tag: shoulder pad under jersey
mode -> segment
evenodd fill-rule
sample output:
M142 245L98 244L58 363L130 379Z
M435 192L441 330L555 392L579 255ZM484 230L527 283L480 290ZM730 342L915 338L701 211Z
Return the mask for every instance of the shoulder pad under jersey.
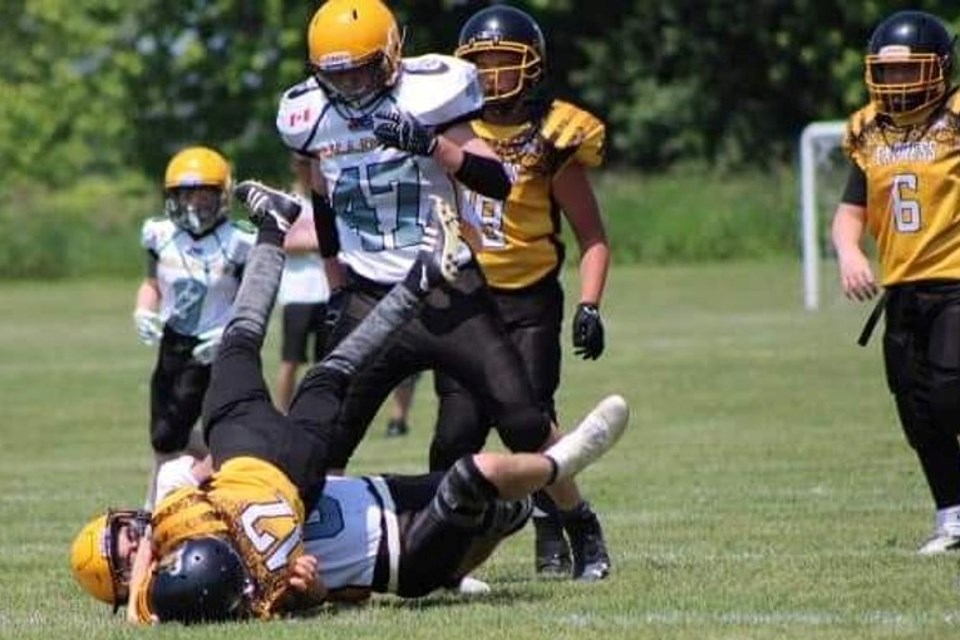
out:
M870 103L854 113L848 118L842 144L843 151L854 163L863 168L865 163L861 153L861 141L867 128L874 124L877 116L876 107Z
M476 67L471 63L451 56L429 54L422 56L402 59L399 81L393 92L398 108L413 115L422 124L433 127L464 120L477 114L483 105L483 95Z
M286 146L293 151L305 153L322 116L331 104L315 79L311 77L287 90L280 99L276 122L277 129Z
M949 111L955 115L960 115L960 90L954 89L952 94L947 99L946 107L948 111Z
M602 165L605 148L605 125L601 120L590 113L570 103L560 100L554 100L541 127L541 135L559 150L573 150L573 157L583 165L589 167Z
M150 251L158 251L160 247L168 242L172 237L176 230L175 226L168 218L159 216L152 217L144 221L141 230L140 242L142 247Z

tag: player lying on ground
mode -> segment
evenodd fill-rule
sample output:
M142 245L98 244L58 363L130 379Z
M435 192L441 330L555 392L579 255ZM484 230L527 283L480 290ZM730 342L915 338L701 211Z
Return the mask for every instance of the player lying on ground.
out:
M533 510L529 494L545 485L553 476L572 474L594 461L616 441L626 424L627 408L622 398L613 395L602 402L577 429L544 455L484 453L463 457L446 473L327 478L321 497L303 523L304 553L290 569L290 585L297 591L314 590L314 596L290 603L306 607L323 601L350 602L366 599L373 592L418 598L440 588L452 586L488 558L500 541L522 528ZM76 579L91 595L118 607L128 601L130 572L139 546L149 539L150 513L112 510L88 524L74 542L72 557ZM170 598L189 603L203 603L204 612L190 605L186 616L178 615L180 620L220 619L219 601L241 602L250 583L239 562L230 555L222 556L221 543L202 538L183 547L180 566L161 578ZM211 472L201 459L185 456L165 464L158 477L158 491L198 486ZM220 581L223 574L235 576L236 581Z
M237 192L253 211L260 232L214 367L212 387L206 401L206 434L213 461L213 475L199 487L179 488L166 495L147 523L145 514L98 519L99 529L87 526L74 546L74 567L79 580L92 594L118 605L126 596L128 620L137 622L226 620L247 617L269 618L279 613L313 607L329 598L383 591L414 598L449 583L483 560L501 538L518 529L529 514L528 493L572 476L609 449L626 426L626 404L616 395L600 404L576 430L541 454L480 454L462 459L445 475L334 480L325 488L325 444L350 376L412 312L431 285L456 276L451 257L456 250L456 218L439 206L436 230L409 277L384 298L358 328L320 363L309 393L298 392L287 418L276 412L263 379L259 353L283 264L282 235L298 212L286 195L246 182ZM340 508L344 528L355 527L349 536L337 537L322 509L333 509ZM364 499L380 513L372 522L349 511ZM304 527L304 503L313 505L319 529ZM309 554L304 549L305 529L314 539ZM92 579L90 569L100 565L100 573Z

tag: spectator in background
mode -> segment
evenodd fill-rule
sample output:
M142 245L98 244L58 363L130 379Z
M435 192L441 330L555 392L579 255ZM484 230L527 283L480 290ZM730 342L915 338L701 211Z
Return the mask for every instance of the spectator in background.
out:
M925 475L936 508L933 535L918 549L922 556L960 550L960 447L956 438L960 424L960 233L960 182L960 97L951 83L955 39L936 16L917 11L901 11L890 16L878 25L871 36L865 61L870 103L849 118L843 146L852 163L848 181L833 221L832 236L837 253L842 289L848 298L861 301L873 298L880 291L869 262L860 245L866 229L875 237L882 276L879 283L887 290L879 303L887 313L883 345L887 382L895 399L901 425ZM860 343L865 344L876 315L872 315Z
M420 374L416 373L407 378L394 389L390 409L390 416L386 430L386 437L403 437L409 432L409 415L412 405L415 390Z
M231 170L225 158L213 149L196 146L182 150L169 160L164 179L166 216L147 219L142 228L141 243L147 254L147 274L137 290L133 319L141 341L150 346L159 345L156 364L150 382L150 437L156 463L149 480L145 509L153 508L156 469L166 460L179 455L187 446L193 427L201 414L202 402L210 381L211 365L240 282L247 255L255 240L252 225L229 221Z
M314 362L319 361L324 351L326 332L325 319L329 289L315 231L310 196L310 161L303 157L292 154L291 167L294 177L292 190L298 197L303 210L285 237L284 248L287 255L278 296L282 311L281 361L276 380L275 401L279 409L285 412L289 406L295 385L299 367L308 361L308 352Z

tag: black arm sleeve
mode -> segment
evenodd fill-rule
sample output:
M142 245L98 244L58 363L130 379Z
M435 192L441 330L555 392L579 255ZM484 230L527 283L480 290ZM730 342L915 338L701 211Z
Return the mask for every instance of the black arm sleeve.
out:
M335 212L328 197L319 194L315 191L311 191L314 226L318 241L320 255L324 258L330 258L336 256L340 249L340 244L335 222Z
M862 206L866 207L866 176L862 169L855 163L851 162L851 168L841 200L841 202L848 204Z
M158 256L153 250L147 250L146 277L154 279L157 278L158 264Z
M506 199L510 192L512 185L503 165L499 160L476 155L465 151L462 165L456 173L455 178L467 187L481 195L500 200Z

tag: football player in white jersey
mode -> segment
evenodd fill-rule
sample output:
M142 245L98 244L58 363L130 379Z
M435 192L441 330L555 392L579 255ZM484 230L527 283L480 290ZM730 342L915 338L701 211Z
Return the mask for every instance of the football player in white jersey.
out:
M329 0L314 13L308 31L310 77L283 93L276 124L286 146L314 161L314 217L323 255L338 256L343 267L344 282L330 281L345 292L330 298L343 309L330 340L335 344L353 329L385 293L409 271L427 219L429 197L437 196L459 208L464 188L496 200L504 200L512 185L499 158L469 125L483 107L483 93L474 64L442 54L401 59L402 37L393 14L380 0ZM539 452L561 436L533 389L520 355L504 329L475 259L463 254L459 278L431 293L422 309L371 365L354 376L342 414L332 456L332 469L345 466L385 398L399 382L425 368L444 372L473 392L510 451ZM609 564L598 521L570 478L551 486L548 491L569 522L578 522L597 544L578 545L585 553L575 559L585 574L606 575Z
M160 345L150 385L150 438L156 464L183 451L187 446L194 425L200 416L203 398L209 383L212 361L240 281L247 255L255 240L252 226L228 220L232 172L225 157L210 148L195 146L184 149L172 157L167 166L164 180L166 216L148 219L142 226L141 243L147 254L147 275L138 288L133 317L141 341L150 346ZM154 477L151 473L146 502L148 510L153 504Z
M265 617L328 600L360 600L374 591L415 598L452 583L483 561L501 539L519 529L531 514L530 492L571 478L611 449L626 427L629 408L620 396L607 397L573 432L541 453L519 454L485 453L463 457L446 473L417 476L324 477L328 431L323 428L336 418L351 375L410 317L433 286L456 277L456 269L446 269L457 246L455 215L441 206L431 233L418 250L417 268L389 292L359 327L314 367L316 393L297 395L288 417L278 414L267 392L259 355L283 266L282 238L301 209L295 200L255 183L242 183L237 191L253 212L260 231L215 364L205 414L213 466L200 471L192 458L181 458L165 465L158 483L159 500L157 513L109 512L85 526L70 549L75 579L94 597L117 605L128 599L128 620L139 622L226 620L249 616ZM302 521L304 502L312 509ZM296 509L276 507L295 502ZM149 528L149 544L142 543Z

